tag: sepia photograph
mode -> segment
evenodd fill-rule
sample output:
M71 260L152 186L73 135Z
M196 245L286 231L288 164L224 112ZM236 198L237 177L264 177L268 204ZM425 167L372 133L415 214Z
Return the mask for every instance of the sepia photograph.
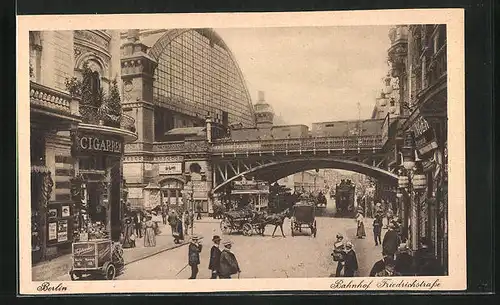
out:
M243 25L207 18L192 26L142 22L134 21L131 28L114 28L126 24L126 18L103 16L94 24L73 22L70 29L56 26L49 29L26 16L21 49L25 80L19 88L27 98L18 102L26 105L25 159L27 172L20 176L31 187L20 191L20 225L27 240L20 238L22 289L29 293L228 291L270 290L435 290L464 288L465 282L465 209L463 167L463 82L463 42L463 11L431 10L438 17L417 22L409 10L381 24L339 22L317 25L314 15L300 23L289 18L278 24ZM455 47L455 98L450 104L450 49ZM455 16L459 35L450 40L450 16ZM449 178L454 180L455 197L448 192ZM453 157L456 163L450 175L448 168ZM262 279L284 280L272 284Z

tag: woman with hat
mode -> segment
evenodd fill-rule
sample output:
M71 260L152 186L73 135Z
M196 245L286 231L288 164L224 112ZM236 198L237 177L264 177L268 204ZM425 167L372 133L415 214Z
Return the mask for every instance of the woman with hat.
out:
M144 240L144 247L155 247L156 245L156 239L155 228L156 224L152 221L152 217L149 213L146 217L146 221L144 224L145 229Z
M194 235L191 239L188 250L188 264L190 265L192 273L191 272L191 277L188 279L196 279L196 277L198 273L198 266L200 263L200 259L199 254L202 250L202 246L199 242L199 240L198 236Z
M123 228L123 234L124 238L122 246L124 248L131 248L135 247L135 237L134 232L135 226L133 222L131 217L127 217L126 216L125 221Z
M366 236L366 234L364 224L363 210L361 209L359 209L357 214L356 216L357 228L357 232L356 234L357 238L361 239Z
M222 279L230 279L232 274L238 274L238 279L241 271L239 265L236 258L234 254L231 250L232 246L232 241L227 241L223 243L225 249L221 253L220 259L219 276Z
M400 238L397 231L395 229L395 225L391 223L388 228L390 229L385 233L382 243L383 250L383 254L389 255L393 257L397 250L400 243Z
M353 244L351 242L347 242L345 247L344 266L344 277L354 277L358 270L358 263L356 254L353 248Z
M219 248L220 243L221 239L218 235L214 235L212 239L213 243L214 243L211 249L210 256L209 266L209 270L211 270L211 279L216 279L218 275L220 266L220 261L221 251Z
M333 260L338 262L335 275L336 277L340 277L344 264L345 248L345 246L342 233L341 235L339 232L336 236L336 242L334 243L334 247L332 255L333 256Z

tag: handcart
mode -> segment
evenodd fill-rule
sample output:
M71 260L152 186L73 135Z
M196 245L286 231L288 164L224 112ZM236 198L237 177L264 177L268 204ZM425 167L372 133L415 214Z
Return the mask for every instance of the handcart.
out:
M76 242L72 244L72 267L69 273L72 280L79 280L86 276L96 277L108 280L113 280L118 273L124 269L123 249L119 243L115 243L109 239L99 239L95 240Z

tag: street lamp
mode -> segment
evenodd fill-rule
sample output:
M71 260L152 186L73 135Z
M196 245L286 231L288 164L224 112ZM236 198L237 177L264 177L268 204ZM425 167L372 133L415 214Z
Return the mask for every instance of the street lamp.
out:
M405 189L410 196L411 218L411 236L409 236L412 250L416 250L418 247L418 224L419 208L414 196L425 189L427 184L426 177L420 170L416 163L420 163L415 148L413 134L410 132L405 134L404 144L401 153L401 167L398 172L398 191L396 195L400 200L403 196L401 190ZM406 221L406 215L404 215Z

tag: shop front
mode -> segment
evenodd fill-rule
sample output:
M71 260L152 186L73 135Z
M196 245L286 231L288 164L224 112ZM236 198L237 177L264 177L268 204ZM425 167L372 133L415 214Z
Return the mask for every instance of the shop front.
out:
M105 131L85 126L74 131L72 135L73 142L72 151L75 158L75 176L71 182L72 191L71 193L72 199L75 203L75 221L73 226L75 233L75 241L85 241L91 239L109 238L114 241L118 241L121 233L121 224L123 212L122 195L122 163L124 136L107 128Z

